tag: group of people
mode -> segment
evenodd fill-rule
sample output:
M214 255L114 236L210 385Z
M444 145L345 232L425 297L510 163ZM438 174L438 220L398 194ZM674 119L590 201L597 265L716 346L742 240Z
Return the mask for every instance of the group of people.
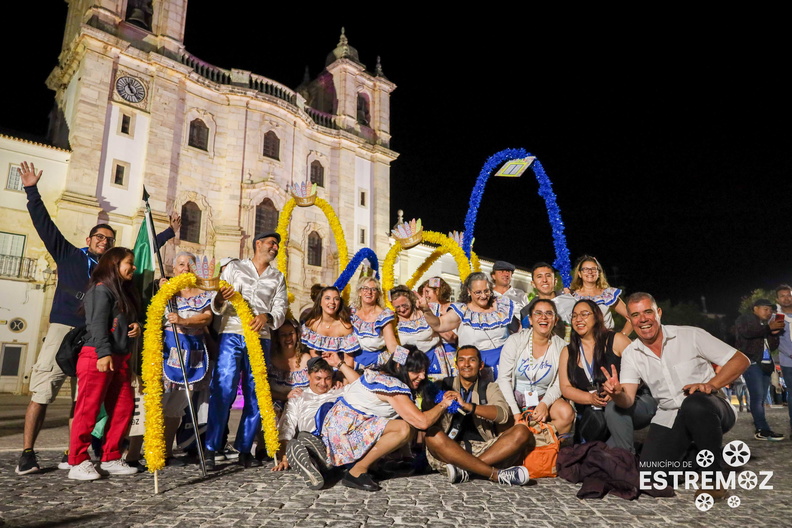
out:
M280 236L275 232L255 235L252 259L224 259L221 277L228 285L213 293L194 288L179 292L162 324L166 326L163 351L165 429L169 461L173 461L172 442L187 405L184 386L205 387L207 413L204 443L206 467L214 470L225 449L229 414L241 381L244 403L234 446L244 467L262 466L261 418L241 320L229 300L238 291L254 313L252 330L257 333L264 353L282 447L271 470L298 469L310 487L320 489L331 468L346 467L341 484L370 492L379 489L371 469L388 461L409 461L424 450L429 465L457 484L475 476L510 485L525 485L531 477L523 462L531 444L530 423L551 423L563 444L603 441L611 448L635 452L634 431L649 426L640 461L680 461L691 445L717 453L714 469L720 469L721 436L735 424L735 413L720 391L743 373L750 389L764 384L763 352L779 346L784 376L792 376L789 320L764 313L767 306L757 301L752 320L745 323L737 350L697 328L661 325L662 311L649 293L635 293L622 300L620 290L610 286L598 259L586 255L577 260L569 290L559 287L556 269L542 261L532 267L532 296L510 285L515 266L497 260L491 274L471 272L453 303L451 287L440 277L430 278L414 291L402 285L384 293L377 278L365 275L352 287L350 307L337 287L316 285L312 290L313 305L296 320L291 318L284 277L272 264L280 249ZM133 406L129 360L145 312L132 282L134 267L132 251L114 246L115 232L103 223L92 229L82 250L68 243L50 219L36 187L42 172L23 162L21 176L36 229L58 265L59 277L48 335L31 378L32 396L25 423L24 448L16 473L25 474L40 470L33 447L46 411L64 380L53 355L69 328L85 325L88 333L77 364L77 391L68 457L69 478L91 481L105 474L132 474L138 470L121 457ZM101 409L108 415L100 463L92 463L87 450ZM752 404L758 439L778 439ZM175 275L188 272L196 257L179 252L172 267ZM784 312L792 312L792 294L787 286L778 290L778 301ZM159 246L173 236L179 224L175 216L169 229L157 236ZM624 328L615 332L613 311L625 318Z

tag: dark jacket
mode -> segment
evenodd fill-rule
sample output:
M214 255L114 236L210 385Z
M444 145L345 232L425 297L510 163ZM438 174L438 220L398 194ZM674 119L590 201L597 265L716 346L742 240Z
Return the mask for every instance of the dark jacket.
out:
M735 323L735 329L736 339L735 348L744 353L752 363L757 362L761 362L765 346L764 341L766 338L771 351L777 349L779 345L779 334L771 335L771 330L758 316L753 313L749 313L739 316Z
M34 227L57 266L58 281L50 314L50 322L73 326L82 326L86 321L80 309L83 297L87 289L90 276L99 259L88 252L87 248L78 248L66 240L51 218L43 202L36 186L24 187L28 200L27 205ZM170 227L155 237L158 248L175 235Z
M113 354L127 354L129 350L130 340L128 336L129 325L136 320L134 314L127 315L120 312L116 305L117 300L110 290L104 285L100 283L89 289L84 298L85 308L85 316L87 332L85 336L85 346L95 347L98 359Z

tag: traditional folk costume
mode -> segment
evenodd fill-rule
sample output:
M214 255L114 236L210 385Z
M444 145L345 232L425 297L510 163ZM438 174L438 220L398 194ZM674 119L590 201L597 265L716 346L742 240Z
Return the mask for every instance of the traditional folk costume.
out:
M356 336L360 346L360 352L353 354L355 362L354 369L359 370L366 368L378 366L386 362L389 356L386 346L383 331L384 327L392 322L394 318L394 312L389 309L384 309L373 322L365 321L358 316L353 309L351 320L353 327L354 335Z
M451 304L451 308L462 320L456 331L458 336L458 347L473 345L480 350L482 359L487 367L483 375L491 375L491 380L497 380L501 349L509 336L510 332L509 327L514 317L514 303L506 297L498 297L494 302L495 312L477 312L468 308L467 304L459 302Z
M237 389L241 375L244 400L244 406L234 446L241 453L250 453L255 436L261 428L261 419L246 345L241 321L233 307L227 302L216 312L214 302L211 310L221 316L218 360L212 377L208 424L206 438L206 448L211 451L220 451L225 447L222 442L231 407L237 394ZM283 324L288 306L286 287L283 274L271 263L260 275L251 259L233 261L227 265L220 278L232 285L248 303L254 315L269 314L272 318L259 332L262 349L267 352L270 347L270 332Z
M454 366L454 357L456 349L452 345L450 350L446 349L439 334L430 327L421 311L413 311L421 315L417 318L406 321L399 321L398 325L399 339L402 345L412 345L426 354L430 361L427 373L430 380L437 381L456 374ZM429 307L435 316L440 316L440 306L432 302Z
M329 451L331 463L336 466L355 462L364 456L379 439L388 422L399 417L390 402L379 400L377 393L389 395L405 394L414 399L409 387L397 379L367 368L360 378L350 385L328 413L323 423L322 438Z
M614 327L614 319L611 311L611 307L617 304L622 293L622 289L611 287L607 287L599 295L593 296L589 296L583 295L575 291L572 292L572 296L577 300L590 300L595 302L599 307L603 313L605 326L611 331Z

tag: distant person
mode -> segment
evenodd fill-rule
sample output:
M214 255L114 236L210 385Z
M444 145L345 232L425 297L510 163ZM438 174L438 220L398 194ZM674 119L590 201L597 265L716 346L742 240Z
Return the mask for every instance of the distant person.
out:
M613 310L627 319L621 332L628 336L632 333L633 329L627 314L626 306L620 297L622 290L609 286L604 270L596 258L585 254L577 260L573 270L573 277L570 286L571 293L577 300L588 299L593 300L601 309L605 318L605 324L608 329L613 329L615 324L612 313Z
M77 248L67 240L52 220L43 202L37 185L44 171L36 171L34 163L22 162L20 169L20 178L27 196L27 207L36 231L56 264L58 280L50 313L50 325L30 377L31 399L26 412L23 437L23 450L15 471L19 476L41 471L34 449L36 440L44 422L48 405L54 402L66 378L57 363L55 357L63 339L72 328L86 325L84 314L81 309L91 275L102 255L113 247L116 241L115 229L106 224L98 224L91 229L86 240L86 247ZM157 236L157 245L161 246L174 235L181 225L181 218L174 213L171 217L171 226ZM68 455L64 454L60 469L70 469Z
M522 290L512 286L512 281L513 275L516 269L513 264L501 260L494 262L491 274L493 284L493 296L496 298L503 296L509 299L514 303L515 313L519 314L521 309L528 304L528 299L526 293Z
M313 307L313 304L321 291L324 287L324 285L319 283L312 284L310 291L310 296L311 304L302 311L299 318L299 322L301 325L306 322Z
M782 284L776 288L776 301L778 305L778 314L783 316L784 328L781 334L779 334L779 362L784 382L787 392L787 402L790 420L790 428L792 428L792 405L789 405L789 392L792 387L792 287L786 284Z
M433 277L423 282L418 288L417 291L418 296L423 296L430 305L433 303L438 305L440 314L444 313L450 309L452 292L450 285L440 277ZM449 331L440 334L445 351L451 355L456 354L456 347L458 339L455 331Z
M722 471L722 436L734 426L737 414L721 390L739 376L751 363L744 354L697 327L661 325L662 311L649 293L639 292L631 295L626 303L630 319L638 337L623 351L620 372L614 367L600 369L606 378L602 386L604 394L612 398L620 408L629 409L635 404L637 392L642 381L646 384L657 402L658 409L653 419L640 455L641 464L645 467L655 468L662 466L661 472L684 458L693 443L698 451L708 450L716 456L708 471ZM717 500L727 496L727 489L707 491ZM716 375L713 363L722 367Z
M775 317L773 313L774 304L766 299L757 299L752 306L751 313L741 315L735 322L736 332L736 346L743 351L750 361L750 365L743 374L748 390L750 399L750 409L755 428L755 439L760 440L779 441L784 439L784 435L772 431L766 419L764 404L770 384L771 374L776 370L770 351L778 348L780 335L786 326L784 321Z

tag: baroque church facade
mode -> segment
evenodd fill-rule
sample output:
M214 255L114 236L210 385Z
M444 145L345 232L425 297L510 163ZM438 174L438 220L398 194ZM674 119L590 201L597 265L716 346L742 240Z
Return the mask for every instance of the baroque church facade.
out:
M251 256L254 233L275 229L292 183L317 183L318 194L336 210L351 254L365 246L384 256L389 249L390 165L399 155L390 148L390 94L396 87L377 67L368 72L342 30L338 46L328 55L325 71L294 89L252 72L208 64L188 52L183 45L187 0L70 0L61 55L47 82L57 102L51 118L49 145L0 135L0 167L9 178L0 193L0 210L6 220L0 232L0 269L0 293L4 299L25 299L21 302L0 302L0 320L22 320L24 325L1 324L0 392L24 392L46 326L57 270L27 216L25 195L18 180L19 163L29 160L45 171L39 186L51 216L69 241L81 248L92 225L106 221L119 231L117 245L131 247L143 218L143 187L148 191L157 231L165 229L171 212L182 214L182 230L163 252L166 270L178 250L214 258ZM337 246L325 215L317 207L295 208L289 228L289 287L298 309L306 307L311 284L333 282L338 276Z

